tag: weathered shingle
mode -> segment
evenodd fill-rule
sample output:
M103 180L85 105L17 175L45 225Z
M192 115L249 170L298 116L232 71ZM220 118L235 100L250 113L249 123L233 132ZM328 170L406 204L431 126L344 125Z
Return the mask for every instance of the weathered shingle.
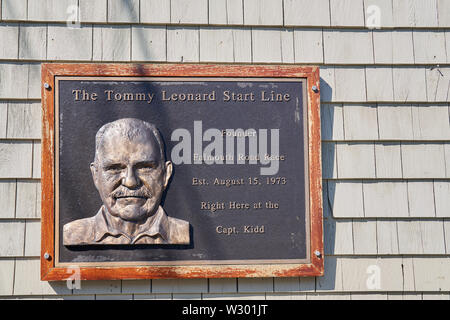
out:
M31 180L19 180L17 183L17 191L16 214L16 218L40 218L40 185L37 181Z
M438 17L439 27L446 27L446 28L450 27L450 2L446 0L438 0L437 4L438 12Z
M333 181L329 180L328 183L328 194L331 207L333 215L333 217L337 218L344 217L364 217L363 194L362 185L361 181Z
M17 59L19 50L18 44L19 44L19 24L1 24L0 27L0 59Z
M438 27L436 0L397 0L392 2L393 6L394 27Z
M397 143L376 143L375 146L376 170L376 174L377 178L402 178L402 171L401 154L400 145Z
M276 29L258 28L259 29L254 28L252 31L252 44L253 62L282 62L281 34L281 31Z
M446 164L445 163L446 171L446 177L449 178L450 178L450 143L445 143L444 146L444 152Z
M446 257L414 257L413 259L416 290L421 291L450 291L450 269L448 266L450 262L450 258Z
M433 182L429 181L408 181L408 190L409 208L409 212L411 217L435 217L434 194L433 186Z
M244 8L244 25L263 25L267 26L272 25L283 26L283 9L282 0L243 0Z
M140 294L146 293L150 293L151 291L151 280L147 279L143 279L145 280L122 280L121 287L121 293L142 293Z
M376 178L375 169L375 159L374 146L373 144L359 143L339 143L337 146L337 155L338 177L341 178Z
M429 102L440 102L444 101L446 102L450 101L450 68L440 67L436 67L434 66L430 68L426 68L427 95ZM450 42L448 44L450 47Z
M297 63L323 63L323 56L322 29L294 29L294 39L295 61Z
M27 19L33 21L55 21L66 22L69 18L70 15L76 15L76 13L78 2L77 0L34 0L32 1L28 1L28 7L27 11L28 15Z
M238 278L238 292L273 292L273 282L272 278Z
M342 105L338 104L327 104L321 103L321 140L344 140L343 117L343 111Z
M8 104L5 102L1 103L0 104L0 138L4 139L5 137L6 139L7 129L7 122Z
M209 279L209 292L212 293L230 293L237 292L237 279L235 278L217 278L212 279Z
M334 98L336 101L351 102L361 102L366 101L366 87L365 72L365 68L361 67L334 67L335 81L335 86L331 89L335 91Z
M378 64L414 64L414 52L412 31L408 30L374 30L373 33L374 58L374 62Z
M47 53L47 26L42 24L35 24L31 25L25 24L20 24L19 47L19 59L34 60L45 60Z
M280 31L281 45L281 59L283 63L294 63L295 55L294 50L295 52L294 43L294 33L293 29L281 29ZM317 45L317 42L312 42L312 43Z
M92 60L92 25L83 25L79 28L69 28L65 25L48 25L48 32L47 58L51 60Z
M413 133L414 140L450 140L450 132L449 113L447 105L416 105L412 107Z
M171 12L171 22L177 24L208 24L208 0L171 0L171 6L170 4Z
M170 19L170 1L164 0L140 0L140 23L163 23L167 24L171 22Z
M378 140L378 132L377 109L376 105L364 105L344 104L343 109L344 128L344 132L345 140Z
M365 220L353 219L353 232L354 250L354 254L359 255L377 255L377 225L375 220Z
M363 186L364 196L364 209L365 217L391 218L398 217L409 217L408 203L407 182L379 181L366 181Z
M107 22L107 4L108 0L79 0L79 15L81 23L89 23L93 22L96 23ZM141 0L142 3L145 0Z
M336 97L335 86L335 67L330 67L324 66L320 68L320 81L321 97L320 95L321 101L327 102L334 101L335 101Z
M252 62L252 48L251 39L252 37L251 30L246 28L235 28L232 30L233 38L233 48L234 62Z
M14 218L15 214L16 196L16 180L5 180L1 179L0 182L0 206L3 210L0 210L0 218Z
M436 209L436 217L450 217L450 182L446 180L447 181L434 181L434 197Z
M449 254L450 252L450 221L448 220L444 220L444 229L445 239L446 253Z
M200 28L200 60L208 62L233 62L234 59L233 54L233 30L230 28Z
M425 69L418 67L413 68L393 68L394 88L394 97L395 101L403 102L414 101L427 101Z
M131 59L134 61L166 61L167 57L166 55L167 49L167 33L165 27L153 26L132 26L132 37L131 41L132 45Z
M40 88L40 77L38 80L37 74L31 72L32 68L34 71L34 65L25 63L0 63L0 98L7 99L19 99L34 98L36 94L35 87ZM39 95L40 97L40 90Z
M442 220L435 220L437 221L429 220L422 220L421 223L422 240L423 248L424 253L429 255L436 254L446 254L445 245L444 226Z
M314 1L304 0L284 0L284 21L286 26L330 26L329 0L318 0Z
M210 0L208 5L209 11L209 24L232 25L243 25L243 18L244 20L243 11L243 0Z
M108 22L130 23L135 22L139 22L139 0L108 0L107 10L108 8L107 16Z
M413 32L414 46L414 51L415 63L420 64L432 64L447 63L446 51L445 36L445 31L428 31L417 30Z
M2 284L0 287L0 295L12 295L13 291L14 279L14 269L15 261L13 260L0 260L0 283Z
M167 32L167 61L180 62L199 62L199 29L196 27L185 28L187 27L180 28L176 27L168 27Z
M338 219L330 219L325 222L324 226L324 230L326 230L324 241L326 243L325 250L325 254L330 255L351 255L354 253L353 234L353 228L351 220Z
M40 256L41 244L41 221L34 221L28 220L25 224L25 243L24 256L29 257L36 257Z
M25 227L25 222L23 221L14 222L10 221L0 221L0 242L3 244L0 247L0 257L19 257L24 255Z
M423 250L421 238L421 234L420 221L397 221L398 234L399 248L399 254L422 254Z
M404 143L401 146L402 153L403 175L404 178L444 178L446 174L445 170L444 145L440 144L432 144L430 143L426 144Z
M25 141L10 141L4 140L0 142L0 178L30 178L32 174L32 143Z
M298 277L288 277L286 278L274 278L274 283L273 287L274 287L273 291L278 292L287 292L300 291L300 278Z
M330 8L331 22L331 26L364 26L364 7L363 0L330 0Z
M8 123L7 138L12 139L40 139L41 135L41 103L21 103L9 102L8 107Z
M397 255L399 252L398 244L397 225L397 221L393 220L376 220L377 242L377 251L378 255Z
M131 26L93 26L93 50L92 59L102 61L130 61L131 31ZM143 40L137 39L136 43L140 44Z
M2 20L26 20L27 18L27 0L2 0L1 3L1 16Z
M412 254L416 255L425 254L431 255L436 254L445 254L444 227L442 219L439 220L401 220L397 221L398 230L399 252L401 254Z
M322 177L325 179L333 178L337 178L338 176L337 158L336 149L336 144L331 142L322 142Z
M227 0L217 0L215 1L208 1L208 19L209 24L216 24L225 25L228 23L227 4ZM241 6L241 11L242 9L242 4Z
M367 100L380 102L381 101L394 101L393 81L393 77L392 68L380 67L366 67L366 72Z
M374 62L373 53L372 35L371 31L361 30L349 30L323 30L324 46L324 59L325 63L334 64L370 64Z
M40 179L41 177L41 142L39 141L33 141L33 153L32 178L36 179Z
M412 113L412 109L411 105L391 105L379 104L377 107L378 111L378 115L379 131L380 139L385 140L413 140Z
M71 290L68 289L65 281L57 281L49 282L40 280L40 261L37 259L25 259L23 260L16 260L14 276L14 295L44 295L67 294L71 294Z
M207 279L153 279L152 282L152 293L195 293L207 292Z
M342 291L343 287L342 266L342 260L334 256L329 256L324 259L324 276L317 277L316 292L334 291Z

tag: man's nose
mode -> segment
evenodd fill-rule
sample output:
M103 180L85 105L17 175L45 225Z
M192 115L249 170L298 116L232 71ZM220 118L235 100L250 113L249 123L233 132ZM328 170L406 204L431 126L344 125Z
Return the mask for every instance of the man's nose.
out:
M138 186L139 184L139 180L135 173L133 169L133 167L129 166L131 167L127 167L126 173L124 177L122 179L122 184L127 187L130 188L134 188Z

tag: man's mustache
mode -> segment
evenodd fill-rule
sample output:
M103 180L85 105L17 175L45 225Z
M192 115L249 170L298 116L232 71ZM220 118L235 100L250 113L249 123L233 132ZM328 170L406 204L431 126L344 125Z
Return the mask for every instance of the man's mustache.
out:
M132 190L121 188L115 190L109 195L112 197L116 198L131 197L150 198L152 197L152 195L148 189L144 188L143 188L136 190Z

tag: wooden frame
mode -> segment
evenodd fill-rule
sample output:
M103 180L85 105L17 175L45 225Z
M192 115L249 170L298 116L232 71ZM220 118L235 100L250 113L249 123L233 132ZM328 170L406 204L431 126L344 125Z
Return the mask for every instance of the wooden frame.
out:
M189 64L50 64L42 64L42 176L41 281L65 280L73 276L73 269L64 267L55 267L55 161L55 76L100 76L109 77L113 76L132 77L239 77L306 78L307 88L309 148L309 171L310 241L311 263L304 264L234 265L129 266L81 267L77 276L82 280L172 278L216 278L239 277L282 277L305 276L322 276L324 271L323 250L322 201L321 151L319 68L314 66L276 65L229 65Z

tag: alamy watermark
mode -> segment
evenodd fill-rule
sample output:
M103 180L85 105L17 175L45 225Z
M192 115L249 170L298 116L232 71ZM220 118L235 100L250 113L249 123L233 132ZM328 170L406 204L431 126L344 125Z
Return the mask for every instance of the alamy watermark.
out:
M366 27L370 29L380 29L381 27L381 10L379 6L375 5L371 5L367 7L366 12Z
M377 265L369 265L366 270L366 274L370 275L366 278L366 285L367 289L373 290L377 290L381 289L381 270L379 266Z
M171 135L171 141L179 142L173 148L171 152L171 160L175 165L184 164L226 164L230 165L235 164L240 164L261 165L260 172L261 175L274 175L278 173L279 169L279 162L285 160L285 156L280 156L279 149L280 134L279 129L255 129L251 128L245 129L228 129L220 130L213 127L203 131L202 121L194 121L193 128L193 138L189 129L181 128L175 129ZM203 142L210 142L204 147Z
M80 268L77 266L70 266L67 268L67 272L73 273L66 279L66 284L67 288L71 290L76 289L81 289L81 275Z

